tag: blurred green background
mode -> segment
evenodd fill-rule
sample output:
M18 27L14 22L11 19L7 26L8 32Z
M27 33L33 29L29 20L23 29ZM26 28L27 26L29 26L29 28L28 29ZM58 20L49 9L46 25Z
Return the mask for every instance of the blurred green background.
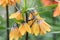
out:
M29 34L29 40L60 40L60 17L59 16L54 18L53 16L53 12L57 5L57 4L52 5L47 7L44 7L41 2L41 0L27 0L27 7L30 8L34 8L39 12L40 16L46 19L45 21L51 25L52 29L51 28L52 31L48 33L47 34L42 36L43 35L36 36ZM6 9L1 6L0 7L0 40L6 40L6 34L7 36L6 32L7 28L6 27ZM14 6L10 6L9 9L9 14L14 13L15 9ZM18 5L18 8L22 9L24 4L24 0L23 2L22 0L20 5ZM14 20L9 20L10 24L9 22L10 26L10 27L14 24ZM25 40L25 35L20 39L18 40Z

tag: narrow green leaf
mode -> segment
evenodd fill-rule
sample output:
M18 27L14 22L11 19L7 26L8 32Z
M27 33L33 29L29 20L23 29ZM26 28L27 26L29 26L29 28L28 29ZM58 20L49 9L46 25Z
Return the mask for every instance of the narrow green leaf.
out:
M0 25L0 30L7 29L5 27L1 27Z

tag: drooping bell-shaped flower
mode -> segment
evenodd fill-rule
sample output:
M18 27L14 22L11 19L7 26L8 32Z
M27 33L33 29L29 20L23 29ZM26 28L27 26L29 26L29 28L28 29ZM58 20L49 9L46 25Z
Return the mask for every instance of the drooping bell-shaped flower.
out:
M40 34L46 34L46 32L50 32L51 30L51 29L50 25L43 20L39 20L38 22L40 31Z
M26 32L31 33L31 31L30 26L26 23L24 23L20 25L19 30L22 35L24 35Z
M20 3L20 0L0 0L0 5L3 5L1 6L6 7L6 5L15 5L16 3Z
M58 4L54 11L53 16L53 17L60 16L60 2L58 2Z
M23 20L23 16L22 16L21 12L17 11L19 12L14 13L9 16L9 19L14 19L19 20Z
M9 39L11 40L15 39L13 40L17 40L22 37L21 32L20 34L19 29L15 24L14 27L11 28L9 35Z
M39 35L39 26L35 21L31 28L32 34L36 35L35 36Z

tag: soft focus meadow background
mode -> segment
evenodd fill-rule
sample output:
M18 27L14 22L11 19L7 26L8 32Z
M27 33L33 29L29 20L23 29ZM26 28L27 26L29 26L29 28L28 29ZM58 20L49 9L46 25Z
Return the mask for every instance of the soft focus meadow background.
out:
M52 14L53 16L53 12L55 8L57 5L55 5L57 4L46 7L44 7L40 1L41 0L27 0L27 4L28 8L34 8L39 12L40 16L46 19L46 22L50 24L51 26L51 30L53 30L45 35L42 35L36 36L29 34L29 40L60 40L60 17L53 18ZM6 40L6 34L7 36L6 32L6 28L7 30L6 25L6 9L1 6L0 7L0 40ZM14 13L15 9L14 6L10 6L9 9L9 14ZM24 1L21 1L21 4L18 5L18 8L22 9L23 5L24 5ZM10 20L10 28L14 23L14 21L12 20ZM25 35L22 37L23 38L19 40L25 40Z

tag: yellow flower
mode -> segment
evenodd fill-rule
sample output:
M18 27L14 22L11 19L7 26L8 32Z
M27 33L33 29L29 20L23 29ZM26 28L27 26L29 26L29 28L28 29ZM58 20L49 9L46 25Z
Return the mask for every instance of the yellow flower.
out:
M20 33L18 28L16 27L12 27L14 28L11 28L9 36L9 39L11 40L15 39L13 40L18 40L20 36L21 37L22 36L21 33Z
M33 17L33 16L30 12L29 19L32 19Z
M37 15L34 17L38 20L46 20L44 18L40 17L40 15Z
M44 27L40 25L39 28L39 33L42 35L46 34L46 30L43 28Z
M38 12L35 10L31 11L31 12L34 16L38 15Z
M31 29L29 25L26 23L24 23L24 26L27 32L30 33L31 33Z
M38 12L34 10L34 11L31 12L29 16L30 19L34 17L36 18L34 19L41 20L46 20L44 18L40 17L39 13Z
M32 20L28 22L28 25L32 26L31 25L33 24L34 20Z
M39 27L39 31L40 35L45 35L46 33L46 31L41 27Z
M17 20L23 20L22 14L19 12L18 12L11 14L9 17L9 19L11 19L15 18Z
M31 33L31 31L30 26L26 23L24 23L20 25L19 30L22 35L24 35L26 32Z
M31 26L34 21L33 15L30 13L29 18L30 22L29 20L28 25L30 25Z
M50 25L43 20L39 20L41 21L38 21L40 32L40 34L46 34L46 32L50 32L51 30L51 29Z
M33 15L38 15L38 12L36 11L34 11Z
M32 34L36 35L36 37L39 33L39 27L37 23L34 23L31 28Z
M26 30L24 26L23 25L22 23L19 28L20 33L23 35L26 33Z
M20 0L0 0L0 6L1 4L4 8L6 5L15 5L16 3L20 3Z

